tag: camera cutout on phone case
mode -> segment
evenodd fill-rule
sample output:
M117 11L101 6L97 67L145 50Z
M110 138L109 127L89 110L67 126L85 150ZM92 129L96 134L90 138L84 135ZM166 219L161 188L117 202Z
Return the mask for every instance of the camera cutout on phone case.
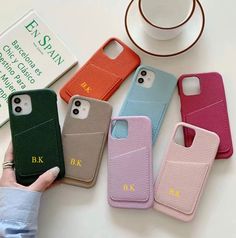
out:
M200 83L198 78L193 76L191 77L187 77L183 79L182 88L183 86L183 92L186 96L190 96L199 95L201 92Z
M111 126L111 134L113 138L118 139L124 139L128 137L128 122L125 120L119 119L121 120L114 120L110 123L112 123ZM115 134L118 134L114 132L116 131L114 130L116 126L120 127L122 131L122 133L119 133L119 137L118 135Z
M192 146L192 144L195 138L196 132L195 134L195 130L184 126L182 126L181 125L177 127L175 134L173 139L175 143L182 146L187 148ZM190 145L188 146L185 145L184 136L183 132L184 130L188 130L188 131L192 136L193 140L192 140Z
M143 68L139 71L139 72L136 79L136 83L140 86L146 88L151 88L154 82L155 78L155 73L153 71Z
M72 104L71 111L71 117L75 118L76 119L86 119L88 116L90 108L90 103L88 101L79 99L75 99Z
M23 95L17 95L12 98L12 106L13 114L16 116L28 115L29 114L32 112L32 105L30 96L26 94L21 94Z
M102 50L104 50L104 54L111 59L115 59L120 55L124 48L123 47L120 43L114 40L112 40L109 44L105 46L106 47Z

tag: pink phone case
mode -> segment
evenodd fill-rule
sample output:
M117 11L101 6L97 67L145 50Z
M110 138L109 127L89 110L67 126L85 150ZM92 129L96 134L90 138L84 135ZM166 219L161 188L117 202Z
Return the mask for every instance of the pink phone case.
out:
M192 124L197 126L214 132L218 134L220 138L220 144L217 155L217 158L221 159L225 159L230 157L233 153L233 148L229 121L228 116L226 99L224 89L223 81L221 75L217 73L203 73L201 74L190 74L182 75L179 79L178 84L181 106L182 121ZM183 80L188 77L196 77L199 79L200 87L200 94L196 95L185 95L183 91ZM191 144L193 136L190 131L184 129L185 141L186 146Z
M211 132L183 122L176 125L176 126L169 145L165 159L163 161L160 172L155 184L154 207L155 209L173 217L187 222L193 219L202 193L212 166L220 141L218 135L213 132ZM183 126L192 129L196 133L192 145L189 147L185 147L176 143L174 139L178 126Z
M121 117L113 118L111 124L108 139L108 201L111 206L122 208L132 208L143 209L151 207L154 199L153 194L153 183L152 160L152 131L150 118L141 116L139 117ZM114 122L120 120L127 121L128 125L128 133L127 137L118 139L113 137L112 132L112 128L114 128Z

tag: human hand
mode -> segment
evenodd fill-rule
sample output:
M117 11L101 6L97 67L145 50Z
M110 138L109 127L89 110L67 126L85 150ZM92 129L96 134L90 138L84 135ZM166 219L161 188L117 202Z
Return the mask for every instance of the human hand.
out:
M27 187L19 184L17 183L14 169L11 167L10 167L3 169L2 175L0 179L0 187L8 187L24 189L24 190L42 192L44 191L53 183L57 176L60 170L57 166L47 171L38 178L34 183ZM5 154L4 162L13 162L13 148L12 143L10 143L7 150Z

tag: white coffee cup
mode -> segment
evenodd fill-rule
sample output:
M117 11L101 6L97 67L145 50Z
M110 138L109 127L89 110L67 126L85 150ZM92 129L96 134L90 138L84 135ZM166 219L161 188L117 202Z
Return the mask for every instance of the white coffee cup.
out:
M195 10L196 0L139 0L139 10L142 23L144 29L146 33L150 35L150 36L159 40L167 40L175 38L183 29L185 24L189 21Z

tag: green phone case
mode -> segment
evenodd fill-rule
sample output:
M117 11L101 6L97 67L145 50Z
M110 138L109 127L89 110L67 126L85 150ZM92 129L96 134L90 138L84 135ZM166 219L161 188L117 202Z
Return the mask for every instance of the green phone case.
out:
M56 166L60 167L60 171L58 178L64 177L65 171L63 153L60 128L59 124L57 106L57 97L55 93L48 89L44 89L40 90L35 90L15 92L10 95L8 100L11 130L16 174L17 181L21 184L28 185L35 181L40 175L49 169ZM17 116L12 113L12 98L17 95L26 94L30 96L32 105L32 112L27 115Z

